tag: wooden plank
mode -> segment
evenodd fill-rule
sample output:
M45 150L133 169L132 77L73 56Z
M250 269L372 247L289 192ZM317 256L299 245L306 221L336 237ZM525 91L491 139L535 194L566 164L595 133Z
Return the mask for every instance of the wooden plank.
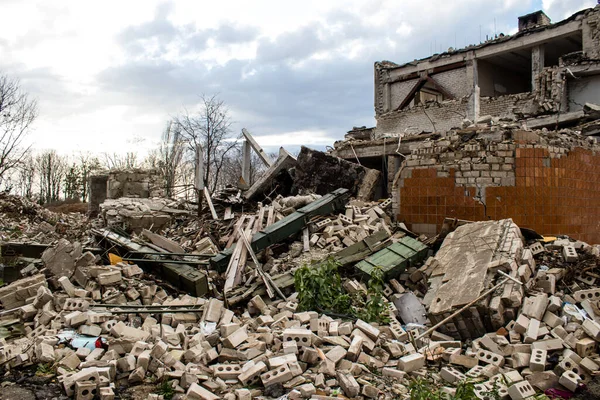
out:
M259 232L263 227L263 223L265 211L265 207L261 204L259 203L260 205L257 219L255 222L252 234Z
M310 251L309 228L304 228L303 233L303 251L306 252Z
M255 222L255 217L251 217L245 230L244 231L244 235L240 236L240 241L241 250L241 254L234 282L235 287L241 283L247 260L248 254L247 248L244 245L244 239L249 240L252 236L252 232L253 226Z
M249 252L259 274L265 286L268 296L272 299L275 295L272 287L263 270L261 265L256 256L250 245L249 241L244 232L241 236L242 240L247 251Z
M227 221L228 220L230 220L234 218L234 214L232 211L232 207L226 207L224 214L224 218L223 219Z
M148 239L155 245L163 249L173 253L185 253L185 251L179 244L174 241L163 236L150 231L146 229L143 229L142 234Z
M237 274L237 269L240 261L242 248L242 243L241 239L239 239L233 251L232 257L230 258L228 266L226 272L226 279L224 284L223 291L225 293L229 292L234 286L235 279Z
M228 241L225 247L227 249L229 249L238 238L238 229L242 226L243 226L244 222L247 217L248 216L242 215L235 225L232 233L228 240Z
M215 220L219 220L219 218L216 212L209 193L207 188L205 186L203 190L204 191L204 195L206 199L210 209L212 216L213 219Z
M271 159L256 141L250 133L250 132L243 127L242 133L247 141L261 159L266 166L269 167L274 163Z
M268 214L267 221L265 227L265 228L273 224L275 221L274 206L272 205L271 204L268 208Z

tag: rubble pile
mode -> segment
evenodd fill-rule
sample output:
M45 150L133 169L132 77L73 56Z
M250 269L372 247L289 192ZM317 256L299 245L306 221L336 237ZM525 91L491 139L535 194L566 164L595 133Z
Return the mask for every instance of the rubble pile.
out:
M112 399L124 387L151 381L166 381L176 393L191 399L225 399L277 398L287 393L288 399L335 398L342 394L349 398L409 398L410 382L420 378L433 380L443 393L454 394L459 383L471 380L480 399L496 390L502 398L521 399L549 390L576 391L581 384L589 382L600 368L597 344L600 340L600 314L597 285L599 248L565 238L547 242L535 241L525 246L510 220L493 224L467 223L449 235L438 253L421 267L411 267L384 287L390 323L378 324L298 309L297 292L287 296L285 300L254 296L244 308L227 309L224 300L187 296L148 278L139 266L122 262L111 265L94 265L92 256L77 266L81 249L49 250L45 258L57 254L71 254L75 271L46 275L36 274L0 288L0 302L5 310L17 313L24 325L25 337L0 341L0 362L7 371L36 364L50 365L67 395L79 399ZM462 242L455 237L476 231L483 242L491 237L481 229L512 245L502 247L520 261L520 265L508 263L509 280L498 290L511 296L499 298L493 292L482 307L512 309L515 317L476 337L460 340L461 330L441 332L447 325L425 332L426 326L400 320L396 304L407 295L423 297L423 283L436 278L435 271L451 253L460 252ZM373 207L348 206L356 219L368 214ZM365 290L361 283L350 278L344 285L349 290ZM486 285L493 278L490 266L485 264ZM503 266L506 258L490 262ZM455 298L456 294L447 293L444 300Z
M170 223L173 217L183 215L190 215L190 210L186 202L161 198L140 198L123 197L115 199L108 199L100 205L100 216L102 221L101 225L106 226L119 228L129 232L140 232L144 229L151 229L155 231L162 229Z
M76 239L86 237L87 220L84 215L77 213L62 214L53 212L25 198L4 193L0 193L0 241L4 242L15 241L31 241L43 244L48 244L60 238L66 237Z

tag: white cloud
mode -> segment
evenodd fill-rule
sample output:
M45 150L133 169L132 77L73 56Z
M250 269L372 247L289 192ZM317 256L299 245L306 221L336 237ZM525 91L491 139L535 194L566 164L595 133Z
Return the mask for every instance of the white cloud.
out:
M160 136L166 120L184 106L194 105L200 93L218 93L230 105L236 133L242 126L255 129L258 141L266 147L309 145L329 146L353 125L373 125L373 61L388 59L401 63L430 55L430 49L437 51L478 42L480 25L483 35L493 34L495 18L498 33L514 31L518 16L533 11L540 1L448 0L423 1L419 0L306 0L298 3L273 0L235 0L216 2L181 0L76 1L0 0L0 70L21 78L24 87L39 100L41 113L32 138L38 148L54 147L66 153L73 150L108 151L131 151L132 139L142 137L145 141L134 146L135 150L144 151ZM593 6L594 0L540 0L544 10L556 21L581 8Z

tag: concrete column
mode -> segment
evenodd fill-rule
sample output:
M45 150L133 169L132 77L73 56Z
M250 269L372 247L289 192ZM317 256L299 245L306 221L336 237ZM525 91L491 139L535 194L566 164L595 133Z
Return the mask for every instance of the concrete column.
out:
M588 58L597 59L600 55L600 36L597 31L600 30L600 17L599 6L596 6L596 9L592 12L586 15L582 22L582 50Z
M538 76L543 70L545 63L545 50L543 45L539 45L532 48L531 53L532 66L531 64L532 72L532 91L538 91Z
M391 90L390 83L386 83L384 84L384 88L383 101L384 99L383 110L385 112L387 112L391 111Z
M480 111L480 89L478 83L478 68L477 59L470 55L468 56L473 58L467 62L467 78L468 82L471 82L471 93L468 105L467 113L466 117L471 121L476 122L479 117Z
M250 173L251 151L251 147L248 141L244 139L242 150L242 178L246 185L251 185L250 178Z

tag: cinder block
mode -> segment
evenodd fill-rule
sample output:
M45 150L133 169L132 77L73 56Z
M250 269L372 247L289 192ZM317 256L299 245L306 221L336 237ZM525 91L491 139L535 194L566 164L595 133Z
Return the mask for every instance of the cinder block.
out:
M247 328L240 328L228 336L223 340L223 345L226 347L231 348L235 348L237 347L248 339L248 335L246 329Z
M589 319L587 319L583 322L582 326L583 330L593 339L598 342L599 340L600 342L600 325L594 321Z
M586 357L579 363L580 367L587 373L589 374L593 374L600 369L600 366L588 357Z
M418 353L408 355L401 358L398 362L398 369L408 373L408 372L412 372L424 367L426 360L424 356Z
M596 346L596 341L592 339L586 337L581 339L576 342L576 351L579 356L583 358L588 356L595 352Z
M362 320L358 319L355 324L355 327L359 329L365 333L371 340L375 340L379 337L380 333L379 329L376 328Z
M528 381L523 381L514 384L508 388L508 393L512 400L520 400L525 399L531 396L535 396L536 392Z
M285 382L293 378L294 376L287 365L281 365L275 369L266 372L261 375L260 376L263 386L267 387L273 384L278 383Z
M524 339L524 343L530 344L536 341L539 335L538 330L539 332L540 326L540 321L534 318L531 318Z
M532 353L529 366L532 372L543 372L545 369L546 360L547 356L547 351L540 349L534 349Z
M218 400L219 396L214 395L213 393L197 384L193 383L189 388L186 394L187 394L188 399L211 400Z
M75 400L92 400L96 396L97 390L97 383L88 381L81 382L75 382Z
M259 361L247 369L243 369L243 371L238 377L241 383L245 385L252 385L256 383L263 372L267 370L267 367L265 363L261 361Z
M234 364L216 364L212 366L213 375L217 377L225 380L232 379L237 379L241 372L241 366Z
M339 372L335 375L337 376L338 383L344 392L347 397L352 398L357 397L360 392L360 386L354 377L350 374Z
M516 332L523 335L526 333L530 321L528 317L522 314L518 316L517 320L516 320L513 328L515 332Z
M452 367L443 367L440 372L440 376L446 381L450 383L454 383L465 380L467 377L459 371L456 369Z
M578 258L577 252L573 246L563 246L563 252L562 252L564 260L569 263L576 262Z
M110 387L101 387L99 388L100 400L114 400L115 398L115 394L112 388Z
M468 371L465 373L466 377L472 378L474 379L479 377L483 375L484 369L485 368L479 365L476 365Z
M385 376L391 377L399 380L404 379L406 375L406 372L398 370L399 369L386 367L382 369L382 375Z
M501 367L504 365L504 361L505 361L503 356L492 352L481 349L481 350L477 351L476 356L479 360L487 364L490 364L495 365Z
M559 379L559 384L560 384L572 392L576 391L578 387L580 382L582 381L581 377L572 371L565 371L561 376Z
M298 346L311 346L312 342L312 332L306 329L291 328L283 330L283 338L284 342L291 341L295 341Z

